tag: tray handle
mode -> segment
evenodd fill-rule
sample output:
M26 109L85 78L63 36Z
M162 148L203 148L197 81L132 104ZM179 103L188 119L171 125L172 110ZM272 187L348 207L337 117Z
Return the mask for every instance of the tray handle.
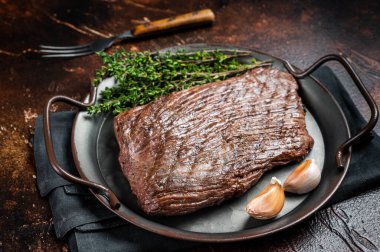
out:
M366 101L371 111L371 115L370 119L366 125L357 133L339 146L336 152L336 162L339 169L344 169L343 153L351 146L356 143L362 140L373 129L377 122L379 113L376 103L373 98L365 87L357 74L347 59L339 55L335 54L329 54L319 59L313 64L304 71L296 71L288 61L285 61L285 66L287 69L294 77L299 79L307 76L314 71L319 67L325 63L329 61L337 61L343 66L350 76L362 95Z
M50 109L53 104L57 102L64 102L68 104L76 106L80 108L85 108L90 106L94 104L96 99L97 87L92 87L90 94L89 102L80 102L69 97L63 96L55 96L49 99L44 109L43 120L44 139L49 162L57 174L68 181L73 183L82 185L91 189L96 193L106 198L108 202L112 209L117 209L120 207L120 203L116 196L110 189L103 186L97 183L81 178L72 175L63 169L59 164L56 158L52 140L51 130L50 113Z

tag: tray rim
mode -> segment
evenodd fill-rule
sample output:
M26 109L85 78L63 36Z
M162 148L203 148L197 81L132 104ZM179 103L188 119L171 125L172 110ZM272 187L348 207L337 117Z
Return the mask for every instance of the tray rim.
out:
M242 230L242 231L218 233L205 233L183 230L164 225L160 223L149 220L143 217L143 221L139 221L140 215L128 209L131 215L127 215L123 212L111 208L108 201L102 196L91 189L88 190L107 208L112 212L121 218L139 227L154 233L173 238L183 240L201 242L214 242L221 243L241 241L267 236L284 230L298 224L308 218L322 207L334 194L340 185L346 175L352 156L352 148L350 147L345 154L345 161L344 168L340 172L340 178L338 182L335 186L325 198L311 210L296 220L280 227L269 231L258 234L250 234L250 229ZM253 48L248 48L230 45L214 44L208 44L200 43L198 44L191 44L175 46L161 49L160 51L180 49L186 47L201 49L205 47L218 49L233 49L248 50L253 52L271 57L285 65L285 60ZM311 75L307 76L312 79L332 100L342 117L345 128L348 138L351 138L351 133L347 119L341 107L329 90L317 79ZM73 130L71 136L71 148L75 165L80 177L88 179L80 166L80 162L76 151L74 130L79 118L80 110L76 115L73 124ZM298 68L292 65L294 69L299 70ZM88 99L88 95L85 99Z

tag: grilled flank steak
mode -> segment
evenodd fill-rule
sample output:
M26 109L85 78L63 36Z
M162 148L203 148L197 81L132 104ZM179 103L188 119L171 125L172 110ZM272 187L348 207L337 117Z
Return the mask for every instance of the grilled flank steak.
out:
M305 115L300 98L297 92L298 86L295 80L291 75L272 68L257 68L240 76L217 82L206 84L170 94L143 106L136 107L120 114L115 118L114 127L120 150L119 160L124 174L128 180L141 208L148 214L157 215L179 215L189 213L208 206L219 204L227 199L241 195L255 184L265 172L274 166L283 165L293 161L301 161L313 146L313 140L306 130Z

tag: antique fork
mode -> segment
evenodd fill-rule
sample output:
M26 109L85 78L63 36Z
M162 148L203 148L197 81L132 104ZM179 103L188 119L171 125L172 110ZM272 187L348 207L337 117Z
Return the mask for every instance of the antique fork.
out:
M125 39L132 39L139 38L175 30L176 29L192 27L207 24L211 24L215 19L214 13L209 9L200 10L177 16L154 21L136 26L136 27L123 33L109 38L97 40L84 45L70 46L60 46L40 45L40 48L38 52L42 58L74 57L77 57L91 54L108 48L118 41Z

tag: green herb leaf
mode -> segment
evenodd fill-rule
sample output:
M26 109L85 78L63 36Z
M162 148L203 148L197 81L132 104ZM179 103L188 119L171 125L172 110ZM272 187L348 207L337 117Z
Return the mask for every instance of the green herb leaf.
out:
M236 76L245 72L250 69L271 65L271 62L259 61L253 59L250 64L244 64L239 62L237 58L252 55L247 51L229 51L207 50L192 52L181 51L162 53L140 52L128 52L121 50L108 55L104 52L97 52L103 61L103 66L96 71L93 81L93 85L98 86L104 79L114 76L117 83L114 87L105 89L101 94L101 100L95 105L88 108L89 114L96 114L101 112L110 111L117 114L136 106L148 103L164 95L174 92L210 82L222 80L232 76Z

